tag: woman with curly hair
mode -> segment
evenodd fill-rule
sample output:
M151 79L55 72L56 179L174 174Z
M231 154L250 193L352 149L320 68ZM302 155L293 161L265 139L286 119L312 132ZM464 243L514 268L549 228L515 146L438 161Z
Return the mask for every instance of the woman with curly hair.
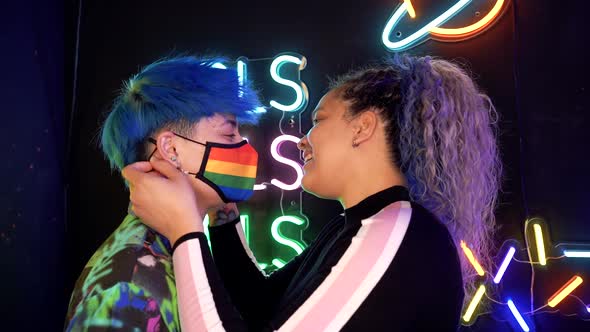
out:
M267 276L257 269L254 258L243 240L236 205L225 206L210 227L212 258L200 221L208 211L196 207L185 175L170 163L157 160L127 167L123 175L132 183L131 200L142 220L168 237L174 244L174 262L182 328L187 331L229 330L332 331L456 331L465 294L474 288L476 273L459 252L461 241L465 242L487 268L495 227L494 211L500 182L501 168L496 140L497 115L490 101L461 68L447 61L428 57L399 56L380 66L357 71L336 80L313 112L313 128L298 142L305 162L302 188L316 196L340 201L345 211L327 223L312 244L283 268ZM167 192L166 198L157 197L158 192Z

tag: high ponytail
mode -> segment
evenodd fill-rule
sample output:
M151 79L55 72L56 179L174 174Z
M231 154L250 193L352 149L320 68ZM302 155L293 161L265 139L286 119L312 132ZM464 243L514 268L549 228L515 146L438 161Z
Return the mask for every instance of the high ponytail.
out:
M411 198L429 210L445 224L455 242L461 261L465 292L472 293L478 277L473 267L462 252L460 244L463 240L484 268L490 271L496 226L494 212L497 201L502 169L496 139L498 115L489 98L479 90L467 73L456 65L444 60L423 57L397 56L382 67L365 69L348 75L332 84L342 98L350 102L349 111L353 116L369 109L378 109L381 117L386 123L386 135L390 144L391 159L407 178Z

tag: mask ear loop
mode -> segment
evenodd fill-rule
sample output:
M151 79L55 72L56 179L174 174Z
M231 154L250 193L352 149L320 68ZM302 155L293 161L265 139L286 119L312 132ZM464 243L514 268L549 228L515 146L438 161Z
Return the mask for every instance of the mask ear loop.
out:
M206 147L208 145L197 141L196 141L184 136L177 133L173 132L173 134L184 139L189 141ZM195 173L184 170L180 168L178 168L179 170L185 174L189 175L193 175L196 178L198 173Z
M156 145L156 147L150 155L147 160L148 161L150 161L152 157L155 153L157 151L157 141L154 139L150 137L148 137L148 141L153 144ZM183 173L186 174L195 175L196 177L196 173L191 173L182 169L178 166L177 165L177 169Z
M175 135L182 138L195 143L199 144L203 146L207 146L206 144L193 140L189 138L173 132L174 134Z
M156 147L152 152L148 158L147 157L147 161L150 161L153 156L157 150L157 141L151 137L148 137L148 141L151 143L153 143Z

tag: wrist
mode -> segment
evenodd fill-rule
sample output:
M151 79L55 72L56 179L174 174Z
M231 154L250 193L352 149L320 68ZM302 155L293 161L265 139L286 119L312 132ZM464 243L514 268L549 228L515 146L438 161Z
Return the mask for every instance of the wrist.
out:
M210 210L208 214L209 216L209 225L213 227L222 225L233 221L239 217L239 213L236 203L230 203L219 207L215 209Z
M204 232L202 221L203 218L196 217L189 219L184 220L180 220L176 224L174 228L170 233L168 239L172 245L173 244L176 243L179 238L189 233L198 232Z

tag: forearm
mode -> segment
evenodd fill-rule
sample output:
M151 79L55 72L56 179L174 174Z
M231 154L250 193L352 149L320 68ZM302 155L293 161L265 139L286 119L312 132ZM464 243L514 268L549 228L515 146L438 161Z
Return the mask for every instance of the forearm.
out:
M175 247L173 254L174 268L178 298L179 311L182 329L186 331L247 331L247 324L233 306L224 288L207 247L207 242L203 233L198 232L187 234L180 238Z

